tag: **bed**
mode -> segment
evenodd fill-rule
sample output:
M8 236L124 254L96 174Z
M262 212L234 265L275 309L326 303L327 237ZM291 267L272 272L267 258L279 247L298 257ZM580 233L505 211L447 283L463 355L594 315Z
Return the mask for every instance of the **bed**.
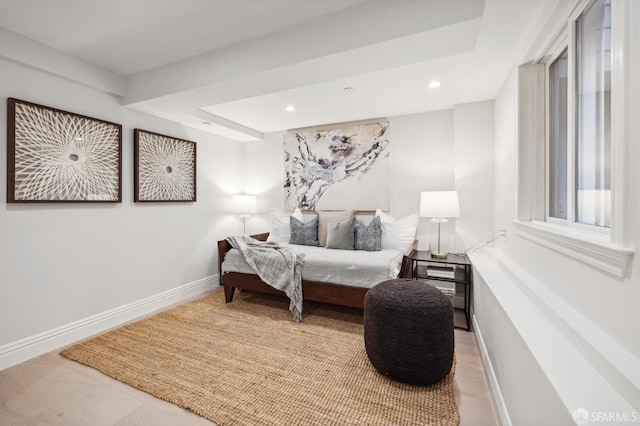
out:
M385 279L410 276L410 261L406 254L398 251L378 253L374 254L370 252L346 253L342 250L334 250L316 247L312 248L299 246L295 248L305 253L310 261L305 264L302 283L304 300L323 302L362 309L364 305L364 298L369 288ZM285 294L266 284L243 263L240 254L225 240L218 241L220 283L224 288L226 303L232 302L235 289L240 289L275 294ZM327 251L319 262L312 262L309 254L313 249ZM251 236L257 240L266 241L269 234L265 233ZM390 263L384 264L387 258Z

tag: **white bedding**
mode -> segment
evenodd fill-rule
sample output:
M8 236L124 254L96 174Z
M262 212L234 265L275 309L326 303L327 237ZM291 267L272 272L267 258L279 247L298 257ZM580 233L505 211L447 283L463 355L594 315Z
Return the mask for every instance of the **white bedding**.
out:
M354 250L339 250L291 244L281 244L288 246L298 253L305 253L305 265L302 272L303 280L324 282L358 287L369 288L382 281L397 277L400 271L403 255L402 251L396 250L366 251ZM225 256L222 266L222 273L235 272L254 274L254 272L244 260L241 254L235 249L231 249Z

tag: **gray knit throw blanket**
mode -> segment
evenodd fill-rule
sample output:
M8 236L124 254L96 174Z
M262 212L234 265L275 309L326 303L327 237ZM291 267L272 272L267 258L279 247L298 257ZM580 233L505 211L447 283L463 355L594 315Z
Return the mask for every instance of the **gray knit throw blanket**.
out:
M302 291L302 269L304 265L304 255L296 253L289 248L273 243L260 241L245 235L227 237L228 242L241 253L247 263L264 282L274 288L285 292L291 301L289 309L293 314L295 323L302 321L303 296Z

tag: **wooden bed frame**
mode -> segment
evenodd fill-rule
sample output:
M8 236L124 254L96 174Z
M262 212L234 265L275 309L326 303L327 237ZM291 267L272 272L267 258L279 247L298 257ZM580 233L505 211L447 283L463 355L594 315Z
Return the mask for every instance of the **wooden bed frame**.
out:
M364 309L364 298L369 288L352 287L339 284L303 280L303 294L304 300L316 301L357 308ZM221 266L225 255L232 247L225 239L218 242L220 284L224 287L225 299L227 303L231 302L236 288L260 292L285 295L283 291L275 289L262 281L257 275L234 272L229 272L223 275ZM404 255L401 266L400 277L405 277L409 276L411 263L408 257ZM252 235L253 238L265 242L269 233Z

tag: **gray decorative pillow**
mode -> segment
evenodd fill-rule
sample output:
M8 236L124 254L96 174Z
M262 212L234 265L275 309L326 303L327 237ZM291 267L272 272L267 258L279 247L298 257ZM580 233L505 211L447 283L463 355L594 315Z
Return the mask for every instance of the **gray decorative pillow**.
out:
M365 225L360 221L355 222L355 250L376 251L380 251L382 247L381 240L382 235L381 226L381 221L379 216L375 216L369 225Z
M354 234L355 216L346 220L338 222L329 222L327 226L327 233L326 248L333 249L354 250Z
M325 247L327 239L327 227L329 222L337 222L341 221L354 217L355 213L354 210L347 210L329 211L321 210L317 211L318 217L318 238L320 246Z
M317 216L307 222L303 222L292 216L290 217L291 237L289 241L290 244L294 244L312 246L319 246L317 231L318 233L318 220Z

